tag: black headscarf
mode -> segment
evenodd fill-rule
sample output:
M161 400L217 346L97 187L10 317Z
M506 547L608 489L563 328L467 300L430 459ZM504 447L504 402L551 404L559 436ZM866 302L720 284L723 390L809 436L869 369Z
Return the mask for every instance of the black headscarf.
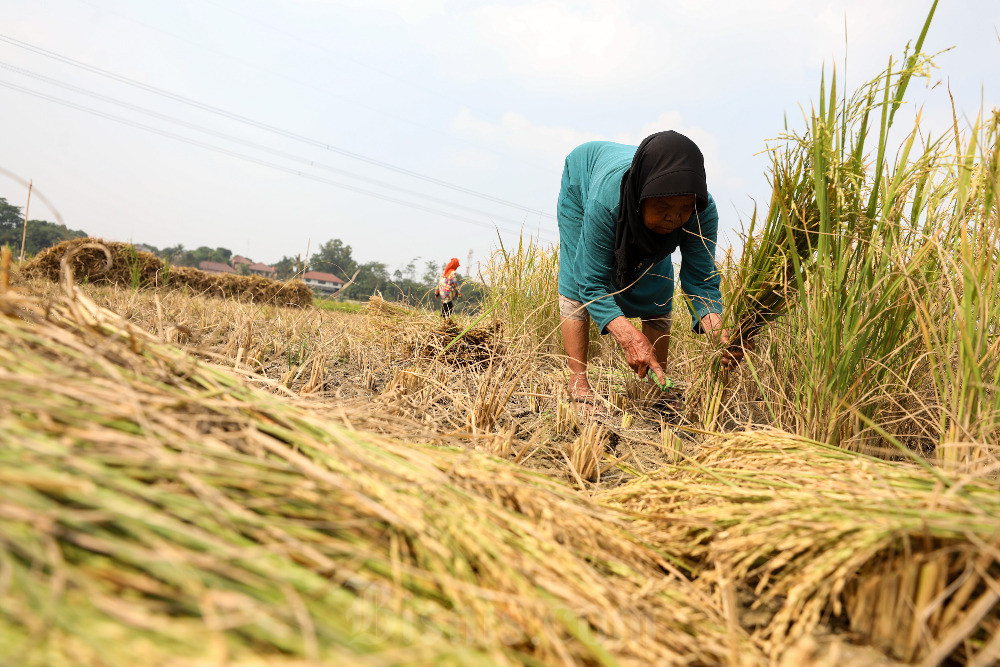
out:
M614 253L616 265L616 287L627 292L644 271L671 253L677 246L678 233L658 234L644 227L641 204L644 198L677 195L695 195L697 211L702 211L709 205L703 155L697 145L687 137L674 131L664 131L649 136L639 145L630 167L622 176Z

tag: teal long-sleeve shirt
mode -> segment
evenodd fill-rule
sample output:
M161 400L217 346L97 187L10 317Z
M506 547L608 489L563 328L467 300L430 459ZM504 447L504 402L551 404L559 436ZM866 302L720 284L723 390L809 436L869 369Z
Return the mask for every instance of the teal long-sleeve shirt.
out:
M619 213L621 180L638 147L610 142L588 142L574 149L566 159L557 207L560 244L559 294L584 303L602 333L607 333L606 325L619 316L636 317L652 317L664 315L672 311L672 299L675 280L672 259L669 255L649 270L629 292L620 294L614 285L615 269L614 249L616 221ZM700 330L700 319L710 312L721 313L720 279L714 260L718 229L718 214L714 200L709 194L709 204L704 210L696 213L681 227L667 235L668 248L681 250L680 280L682 289L689 298L695 332Z

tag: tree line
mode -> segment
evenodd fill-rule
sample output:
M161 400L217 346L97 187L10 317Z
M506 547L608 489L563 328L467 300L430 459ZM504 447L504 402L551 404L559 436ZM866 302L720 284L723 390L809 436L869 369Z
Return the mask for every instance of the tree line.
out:
M41 220L29 220L27 226L27 232L24 236L24 248L26 256L31 256L47 248L69 239L88 236L81 230L72 230L63 225ZM0 197L0 247L6 245L10 247L15 258L19 255L22 244L22 236L24 232L24 216L20 207L9 204L6 199Z
M375 261L360 264L353 256L352 247L343 243L340 239L332 239L323 244L309 257L308 270L323 271L348 280L357 273L355 280L343 292L342 297L357 300L365 300L377 291L389 301L404 301L430 306L434 305L433 293L446 261L425 260L422 264L420 256L410 260L406 265L391 272L387 264ZM462 298L455 305L461 311L474 309L481 303L483 295L482 283L472 279L463 279L461 283ZM293 268L297 262L296 258L284 257L275 267L283 264Z
M413 259L404 266L391 271L386 263L375 261L361 263L353 257L353 248L339 239L332 239L322 244L304 261L299 257L285 256L273 264L278 279L287 280L308 271L320 271L333 274L346 281L357 274L354 281L337 297L364 301L378 291L388 301L404 301L433 307L433 293L445 261ZM223 247L211 248L205 245L190 250L179 244L161 249L147 244L137 244L138 249L152 252L173 266L197 267L203 260L229 264L233 256L232 251ZM64 225L38 220L28 220L25 247L26 257L66 240L89 236L85 231L68 229ZM0 198L0 246L9 245L16 256L20 251L24 220L21 208L10 204L4 198ZM482 285L476 280L464 279L461 288L463 297L456 305L459 310L473 309L482 301Z

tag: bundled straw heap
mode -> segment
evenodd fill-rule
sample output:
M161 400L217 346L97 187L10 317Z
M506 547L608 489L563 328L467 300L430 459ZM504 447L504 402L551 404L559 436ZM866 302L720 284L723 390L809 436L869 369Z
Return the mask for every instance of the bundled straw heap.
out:
M499 321L492 326L470 327L464 330L453 320L447 319L428 332L426 339L416 341L414 352L421 357L433 357L450 364L464 366L486 366L491 359L504 356L505 351L499 335L500 331Z
M871 458L779 432L749 432L711 438L691 460L605 494L604 498L642 516L638 531L650 541L678 546L691 569L720 586L741 581L754 588L759 609L777 603L780 608L761 633L773 655L814 630L827 615L843 620L855 633L903 660L937 664L949 657L967 664L989 665L1000 659L1000 496L993 480L948 476L934 469Z
M728 626L714 604L683 578L674 575L665 555L641 544L623 528L624 518L542 477L467 451L411 446L333 425L160 341L93 304L69 284L73 296L49 305L13 292L0 295L0 604L0 662L7 664L162 664L168 658L230 658L300 656L342 664L505 664L537 661L583 664L649 664L761 662L760 655L741 630Z
M73 271L77 280L118 285L135 289L167 286L177 288L184 287L204 295L289 306L305 307L312 305L312 293L308 286L297 280L287 282L277 281L259 276L219 275L211 274L189 267L170 267L152 253L137 250L130 244L84 238L66 241L41 252L23 266L22 273L26 278L44 278L56 281L60 276L60 262L64 256L71 254Z

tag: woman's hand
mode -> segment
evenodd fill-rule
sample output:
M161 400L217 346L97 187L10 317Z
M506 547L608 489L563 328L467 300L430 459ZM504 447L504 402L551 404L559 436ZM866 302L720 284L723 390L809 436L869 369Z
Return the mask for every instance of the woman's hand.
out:
M724 327L720 314L710 312L703 317L700 322L703 330L717 346L725 348L721 360L722 366L728 369L735 367L744 357L744 347L737 345L730 345L730 331ZM747 349L753 349L749 345Z
M608 331L622 347L626 355L627 364L642 378L646 377L651 368L661 384L665 383L666 377L656 358L655 351L646 336L633 326L625 317L621 316L611 321L607 326Z

